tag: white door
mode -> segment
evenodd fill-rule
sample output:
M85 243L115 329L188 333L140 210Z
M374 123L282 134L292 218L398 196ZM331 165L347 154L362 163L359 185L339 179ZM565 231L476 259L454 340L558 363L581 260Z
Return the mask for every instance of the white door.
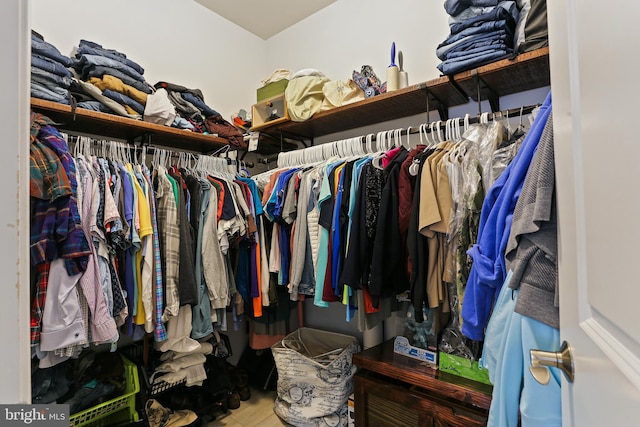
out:
M560 314L561 338L572 346L575 371L575 382L562 384L563 426L587 427L596 426L640 426L640 84L636 81L640 73L640 5L635 2L612 0L605 2L571 0L561 1L547 1L550 36L550 55L558 201Z

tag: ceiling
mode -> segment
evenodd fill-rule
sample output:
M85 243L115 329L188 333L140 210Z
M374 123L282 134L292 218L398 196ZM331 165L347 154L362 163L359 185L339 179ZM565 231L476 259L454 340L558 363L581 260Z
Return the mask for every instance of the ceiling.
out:
M246 0L239 2L224 0L194 0L221 16L265 40L331 4L337 0Z

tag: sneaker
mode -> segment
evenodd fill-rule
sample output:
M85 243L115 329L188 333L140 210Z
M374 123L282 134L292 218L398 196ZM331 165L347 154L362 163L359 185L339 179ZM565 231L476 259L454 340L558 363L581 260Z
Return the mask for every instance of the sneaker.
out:
M177 427L186 426L194 422L198 417L192 410L182 410L174 411L168 408L163 407L157 400L149 399L145 405L145 410L148 422L150 427Z

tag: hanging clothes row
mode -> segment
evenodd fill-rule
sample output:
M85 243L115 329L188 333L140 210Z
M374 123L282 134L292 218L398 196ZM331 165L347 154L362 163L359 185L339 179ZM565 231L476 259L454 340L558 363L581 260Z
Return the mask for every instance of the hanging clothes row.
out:
M507 119L496 116L491 122L486 114L476 125L460 119L418 126L419 144L413 144L410 139L411 129L390 131L320 145L292 152L278 154L278 168L253 177L263 192L262 202L266 217L273 225L275 237L269 249L269 269L278 273L278 284L287 288L292 300L298 299L299 294L313 296L315 305L322 307L338 301L346 306L346 322L357 316L359 330L369 329L388 317L403 302L413 305L415 323L423 323L425 311L432 325L427 335L434 336L448 325L452 316L458 318L460 299L468 269L466 253L472 233L477 233L477 216L484 192L499 175L517 152L524 130L524 125L512 130ZM459 330L459 320L452 326ZM428 346L425 339L419 346Z
M34 270L31 328L32 347L42 366L52 366L78 354L90 344L116 343L122 333L136 339L152 333L158 350L187 351L216 329L226 330L226 308L232 306L234 326L238 327L247 302L251 307L251 316L260 317L264 305L277 304L277 294L270 295L268 277L251 288L254 279L264 278L260 257L247 258L253 274L236 282L240 254L252 247L254 255L261 253L266 238L261 217L262 208L256 183L247 177L230 173L225 158L174 152L154 147L135 148L127 144L63 135L46 116L32 114L31 166L31 259Z
M497 119L501 120L504 119L509 120L518 117L520 122L519 127L523 127L522 119L540 107L540 104L536 104L492 113L485 112L473 117L468 114L460 118L445 120L440 120L417 126L410 126L406 128L393 129L384 133L387 140L393 139L403 145L409 148L411 135L423 134L427 139L429 134L436 138L442 140L444 134L448 135L460 128L464 125L465 132L470 124ZM293 165L307 162L299 157L304 150L295 150L297 151L282 152L275 156L257 159L258 163L268 164L275 162L281 163L283 155L290 158L289 162L293 161ZM370 133L370 135L347 139L326 144L320 144L324 147L328 145L333 147L337 143L350 145L360 141L370 144L376 140L376 135ZM313 155L309 154L304 154L308 159L308 156L317 157L317 152ZM401 140L404 135L406 140ZM427 112L427 120L430 116Z
M516 157L490 189L482 205L477 241L468 251L473 262L464 296L462 333L468 337L485 340L479 365L488 370L494 388L487 426L541 425L560 426L562 421L560 370L552 367L547 382L538 382L528 367L531 349L560 348L557 265L558 261L557 218L555 198L555 173L552 98L549 92Z

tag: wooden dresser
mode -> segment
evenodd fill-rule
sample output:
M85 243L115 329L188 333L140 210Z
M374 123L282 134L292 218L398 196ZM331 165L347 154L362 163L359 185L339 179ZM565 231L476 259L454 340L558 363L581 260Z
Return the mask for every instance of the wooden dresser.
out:
M430 368L420 361L393 352L393 339L352 356L353 362L358 368L354 384L355 418L357 427L415 426L424 427L473 427L486 425L491 399L492 386Z

